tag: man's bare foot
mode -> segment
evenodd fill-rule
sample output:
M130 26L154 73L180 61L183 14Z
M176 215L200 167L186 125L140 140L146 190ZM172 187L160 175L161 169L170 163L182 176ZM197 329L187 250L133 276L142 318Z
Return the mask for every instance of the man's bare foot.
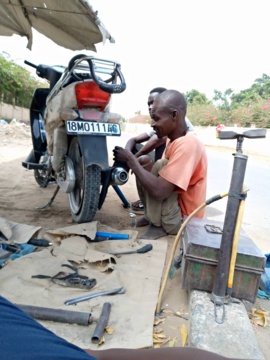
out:
M167 236L167 234L163 228L164 227L158 227L152 224L151 224L146 232L139 237L142 239L148 239L153 240L157 239L161 237Z
M142 217L136 218L135 219L131 221L130 226L135 227L142 227L148 225L149 225L149 221L143 216Z

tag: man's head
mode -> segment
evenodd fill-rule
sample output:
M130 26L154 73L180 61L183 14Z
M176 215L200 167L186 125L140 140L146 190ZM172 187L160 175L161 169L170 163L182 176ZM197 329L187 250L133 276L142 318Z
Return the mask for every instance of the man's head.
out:
M148 103L148 107L149 113L151 116L151 109L155 98L161 93L167 90L166 88L162 87L157 87L153 89L149 92Z
M156 135L160 138L168 136L172 141L181 136L185 135L188 129L185 120L187 106L186 101L183 95L179 92L175 90L166 90L158 95L155 99L153 103L151 111L152 123L151 125L156 132Z

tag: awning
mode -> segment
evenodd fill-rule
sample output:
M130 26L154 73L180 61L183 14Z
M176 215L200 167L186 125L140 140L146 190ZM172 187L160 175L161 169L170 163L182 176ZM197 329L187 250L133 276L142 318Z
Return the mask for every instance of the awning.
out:
M101 22L97 14L87 0L0 0L0 36L9 36L16 34L28 37L28 43L27 48L31 50L33 37L32 34L32 27L44 35L60 46L64 47L71 50L89 50L96 51L95 44L109 40L114 43L114 40Z

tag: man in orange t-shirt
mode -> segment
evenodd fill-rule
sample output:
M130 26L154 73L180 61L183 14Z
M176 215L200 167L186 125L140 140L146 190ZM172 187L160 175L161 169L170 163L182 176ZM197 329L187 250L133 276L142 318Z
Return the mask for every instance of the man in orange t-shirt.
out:
M163 157L168 160L167 164L159 172L159 176L172 183L177 186L176 192L178 193L178 201L182 212L182 216L188 216L200 205L205 202L206 192L206 186L207 160L205 148L202 142L193 133L187 132L186 135L177 139L172 142L168 141L166 147ZM196 214L196 217L202 218L204 214L204 209Z
M140 238L156 239L168 234L175 235L178 231L182 223L182 215L189 215L200 205L205 202L206 196L207 161L205 147L195 134L189 133L185 120L186 112L186 102L182 94L175 90L168 90L161 93L154 101L151 113L152 122L151 125L160 139L167 135L167 143L163 158L156 162L151 169L142 167L143 161L142 157L138 159L129 151L119 147L115 147L114 154L116 160L126 162L128 167L132 170L136 177L137 187L140 198L144 205L145 211L144 216L134 222L134 226L141 226L150 225L147 231ZM203 217L203 211L196 214L197 217Z

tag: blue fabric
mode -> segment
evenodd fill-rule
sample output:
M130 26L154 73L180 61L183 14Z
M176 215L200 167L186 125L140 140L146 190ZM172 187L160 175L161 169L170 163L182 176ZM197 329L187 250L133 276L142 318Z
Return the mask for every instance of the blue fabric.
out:
M1 296L0 297L0 356L1 360L96 360L78 347L69 343L65 340L59 337L44 327L10 302Z
M21 251L19 253L15 254L15 253L10 255L10 256L1 260L0 261L0 265L8 260L14 260L21 257L22 256L33 252L35 248L33 245L27 244L20 244Z
M260 289L258 289L257 297L264 299L270 299L270 295L269 295L264 291Z
M270 299L270 255L268 252L266 255L265 253L266 260L264 272L261 276L260 281L257 297L265 299Z

